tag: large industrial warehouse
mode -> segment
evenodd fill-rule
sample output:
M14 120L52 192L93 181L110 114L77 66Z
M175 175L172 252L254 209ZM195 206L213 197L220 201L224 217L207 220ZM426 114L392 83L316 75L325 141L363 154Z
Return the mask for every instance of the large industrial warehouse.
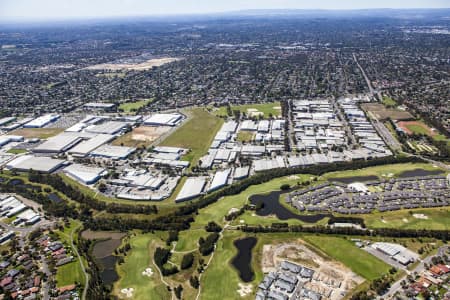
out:
M36 171L45 173L49 173L53 172L65 164L65 160L49 158L50 157L42 157L30 155L24 155L18 157L6 165L6 168L21 171L28 171L32 169Z

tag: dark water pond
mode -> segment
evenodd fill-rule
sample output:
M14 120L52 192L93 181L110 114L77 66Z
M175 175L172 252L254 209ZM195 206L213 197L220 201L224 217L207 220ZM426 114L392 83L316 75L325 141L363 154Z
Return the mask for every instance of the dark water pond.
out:
M48 199L55 203L61 203L63 201L58 195L54 193L50 193L49 195L48 193Z
M19 185L24 183L23 180L19 179L13 179L9 181L9 184L14 185Z
M342 183L346 184L350 184L354 182L360 182L375 181L379 179L377 176L373 175L369 175L367 176L354 176L350 177L334 178L329 178L328 180L332 182L333 181Z
M441 170L429 170L419 169L415 169L413 170L405 171L398 175L398 177L402 178L409 177L417 177L426 176L443 174L444 172Z
M234 245L238 250L238 252L231 262L234 267L238 270L240 278L245 282L251 282L254 278L255 274L251 266L252 255L252 251L255 246L257 242L257 239L253 237L249 237L241 239L234 241Z
M256 215L262 216L275 215L278 219L282 220L295 219L308 223L315 223L331 215L327 214L303 215L294 213L285 207L280 203L280 195L287 192L279 191L274 191L267 194L260 195L254 195L249 198L250 202L254 205L258 205L259 203L263 203L263 208L256 211Z
M99 260L99 265L100 263L101 269L100 276L103 282L107 285L113 285L119 278L119 277L115 269L115 266L117 261L117 257L112 255L110 255Z
M118 239L110 239L102 241L96 242L93 248L92 253L100 270L100 276L103 282L107 285L111 285L120 278L119 277L116 271L115 266L117 261L117 257L113 255L116 248L120 246L122 240Z

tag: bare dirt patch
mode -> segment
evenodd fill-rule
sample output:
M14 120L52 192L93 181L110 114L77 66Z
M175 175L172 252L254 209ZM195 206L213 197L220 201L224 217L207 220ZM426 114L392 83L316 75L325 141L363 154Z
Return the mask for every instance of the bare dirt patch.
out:
M377 103L366 103L361 105L361 106L365 111L369 111L376 118L381 121L389 119L389 118L395 120L408 120L413 119L413 117L409 112L400 110L401 109L390 108L386 108L383 104Z
M133 140L150 142L154 141L169 131L170 131L171 127L165 126L153 127L145 126L141 126L134 129L133 130L131 135Z
M174 62L180 60L180 58L173 58L167 57L165 58L158 58L150 59L144 62L138 63L108 63L95 65L87 67L86 69L93 70L110 70L114 71L123 70L134 70L139 71L151 69L151 68L161 66L168 63Z
M341 299L342 297L364 281L364 279L353 272L341 263L330 259L314 251L300 240L295 242L267 245L263 245L262 266L263 273L267 273L276 269L283 260L287 260L315 270L312 282L307 282L305 287L326 296L322 299L329 299L334 300Z
M45 139L56 135L64 131L64 129L62 128L23 128L21 129L17 129L11 132L12 133L10 134L23 136L25 138L38 138Z

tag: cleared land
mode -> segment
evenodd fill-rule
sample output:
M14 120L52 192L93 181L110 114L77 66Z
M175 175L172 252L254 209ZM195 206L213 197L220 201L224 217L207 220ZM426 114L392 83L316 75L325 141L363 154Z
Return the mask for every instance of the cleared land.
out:
M120 110L126 113L134 112L143 107L144 107L153 101L152 99L148 99L146 100L142 100L134 102L128 102L120 104L119 109Z
M180 147L190 149L189 153L182 158L182 159L190 162L191 166L195 165L202 156L206 154L214 138L224 121L221 119L209 113L205 109L197 108L188 111L187 114L190 115L190 119L182 126L160 143L160 146L167 146Z
M79 262L76 260L75 261L59 267L57 269L56 277L57 287L61 287L76 283L77 282L83 284L84 284L84 276L81 269Z
M378 103L366 103L361 105L362 108L366 111L370 112L376 119L380 120L380 121L389 119L398 120L409 120L414 118L409 112L400 110L395 108L389 108L382 104Z
M11 132L12 135L19 135L24 137L25 138L36 138L45 139L56 135L64 131L64 129L62 128L21 128L23 129L18 129Z
M113 71L126 70L132 70L139 71L151 69L151 68L161 66L168 63L174 62L180 60L179 58L172 58L169 57L165 58L159 58L151 59L141 63L108 63L95 65L87 67L86 69L95 70L109 70Z
M238 110L242 113L244 113L249 117L262 115L264 118L268 118L271 114L274 118L275 117L281 116L281 106L280 102L272 102L268 103L256 104L251 104L231 106L232 111ZM227 107L223 106L218 109L215 113L219 116L228 116L227 111Z
M308 235L301 238L310 243L331 257L343 263L357 274L369 280L375 279L388 272L390 267L390 266L373 256L357 247L350 241L340 237L320 235Z
M141 126L136 128L135 128L130 132L123 135L114 140L112 143L114 145L134 147L146 147L159 138L171 130L171 127L163 126L154 127L146 126Z

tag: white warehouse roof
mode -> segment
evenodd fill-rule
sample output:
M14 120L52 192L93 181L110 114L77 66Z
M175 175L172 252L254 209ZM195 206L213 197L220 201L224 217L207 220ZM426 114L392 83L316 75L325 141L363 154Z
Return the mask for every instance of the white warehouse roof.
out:
M90 153L90 155L103 157L115 159L124 159L134 152L137 148L119 146L107 145L102 145Z
M15 169L23 171L27 171L31 169L36 171L49 173L54 171L63 165L66 161L58 159L54 159L47 157L38 157L31 155L24 155L20 156L7 164L6 167L9 169Z
M75 146L74 148L69 151L69 153L75 156L85 157L83 156L85 156L92 151L114 139L114 135L104 134L99 134L86 141L84 141Z
M94 183L104 174L105 170L103 168L87 166L79 164L72 164L64 169L63 171L71 177L85 184L90 184Z
M218 171L214 176L212 182L208 191L213 191L218 189L226 185L227 183L227 181L231 171L231 169L225 169L227 170Z
M181 114L173 113L175 114L155 114L145 119L144 122L145 125L151 125L170 126L175 126L179 124L183 117Z
M192 177L187 179L182 188L178 194L175 201L178 202L184 201L192 199L201 194L206 183L206 179L201 177Z

